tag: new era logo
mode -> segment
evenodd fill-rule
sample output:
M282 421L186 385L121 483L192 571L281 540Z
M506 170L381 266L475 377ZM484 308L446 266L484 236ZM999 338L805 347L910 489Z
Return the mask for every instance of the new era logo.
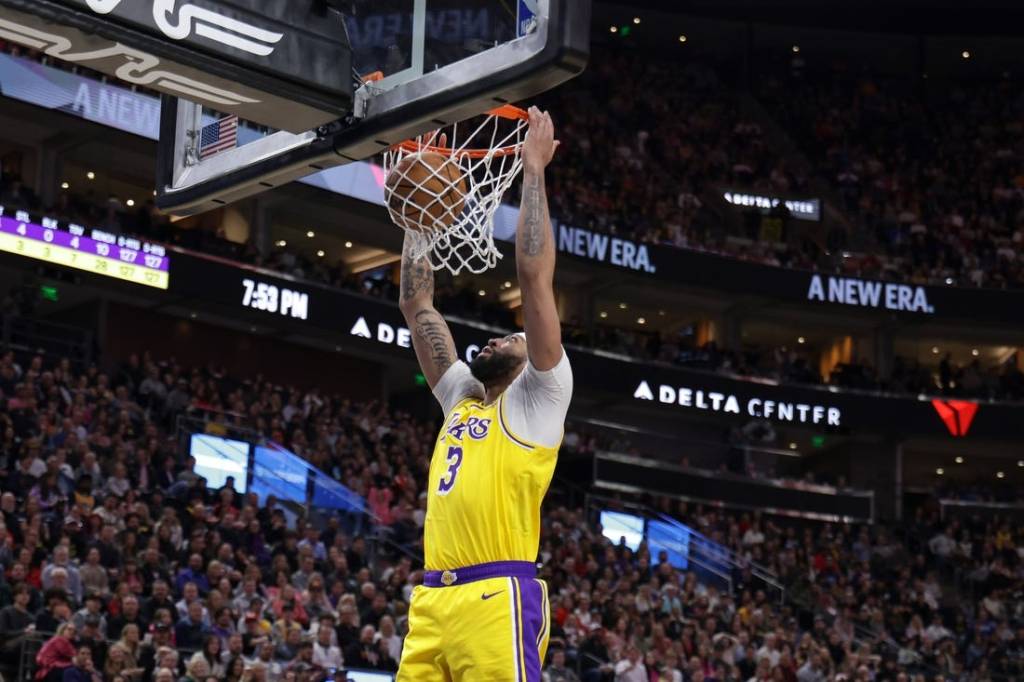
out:
M932 399L931 404L945 424L951 435L955 437L961 437L966 436L979 406L977 403L968 401Z

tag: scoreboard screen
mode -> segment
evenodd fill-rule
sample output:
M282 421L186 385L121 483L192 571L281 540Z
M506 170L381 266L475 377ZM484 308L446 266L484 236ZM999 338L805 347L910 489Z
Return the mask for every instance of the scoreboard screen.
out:
M167 289L169 285L169 259L162 245L143 242L137 239L71 224L61 224L55 219L44 217L34 223L26 211L10 212L0 205L0 251L91 273L160 289Z

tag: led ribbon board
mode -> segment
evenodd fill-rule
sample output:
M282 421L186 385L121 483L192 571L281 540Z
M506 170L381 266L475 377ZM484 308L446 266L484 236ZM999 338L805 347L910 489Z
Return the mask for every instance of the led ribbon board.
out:
M80 270L103 276L160 289L169 288L169 260L162 245L143 242L134 238L115 235L98 230L89 230L74 224L68 224L65 229L60 228L57 221L51 218L42 218L40 224L31 221L27 212L18 211L12 216L6 214L4 207L0 207L0 251L52 264Z

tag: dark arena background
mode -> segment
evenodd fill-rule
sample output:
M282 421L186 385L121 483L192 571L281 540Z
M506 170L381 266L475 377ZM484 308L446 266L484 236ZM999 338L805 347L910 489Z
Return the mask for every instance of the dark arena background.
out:
M402 237L385 210L382 148L443 122L480 114L496 96L550 110L561 145L546 175L559 262L554 288L576 384L554 480L544 502L538 568L552 600L545 682L975 681L1024 679L1024 47L1021 10L917 3L777 5L750 1L594 3L587 15L565 0L540 0L548 30L535 31L537 1L431 0L418 24L408 2L266 2L266 19L285 27L298 6L311 9L304 35L250 27L217 49L155 37L143 20L163 2L0 0L0 674L4 680L389 682L398 670L412 589L422 582L427 469L442 415L419 370L397 301ZM437 275L437 302L466 361L489 341L523 326L513 247L520 189L514 184L494 216L494 238L504 258L484 274ZM456 94L434 92L430 72L543 36L546 42L516 70L467 70ZM404 94L383 113L353 78L377 69ZM200 12L260 3L207 0L176 4L216 38Z

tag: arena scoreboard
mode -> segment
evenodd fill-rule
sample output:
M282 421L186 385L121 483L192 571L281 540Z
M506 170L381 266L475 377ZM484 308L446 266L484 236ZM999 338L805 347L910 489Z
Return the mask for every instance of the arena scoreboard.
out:
M50 217L33 218L27 211L9 209L0 205L0 251L31 259L159 289L169 289L169 258L163 245L145 242L133 237L115 234L96 229L88 229L76 224L64 222Z

